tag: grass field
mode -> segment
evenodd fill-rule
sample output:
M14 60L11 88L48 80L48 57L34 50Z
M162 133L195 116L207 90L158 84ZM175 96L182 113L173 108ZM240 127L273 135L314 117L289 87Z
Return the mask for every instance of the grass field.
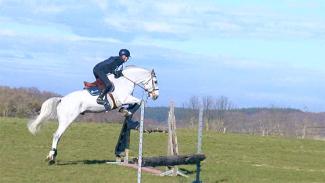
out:
M65 133L59 145L57 164L49 167L44 160L50 149L53 134L56 128L57 123L49 123L45 125L37 136L31 136L26 127L27 119L7 118L0 118L0 182L5 183L9 182L16 183L59 182L84 183L97 182L95 183L108 182L116 183L136 182L136 170L112 165L104 164L105 160L114 160L114 148L121 126L120 124L74 123ZM219 134L214 132L204 133L203 150L207 158L202 164L202 178L203 182L219 183L223 182L258 183L308 183L325 182L325 141L302 140L274 137L264 137L235 134ZM166 155L167 134L144 134L144 156ZM186 154L195 152L197 138L195 130L179 129L177 133L180 153ZM176 177L159 177L143 173L143 182L167 183L190 182L194 180L195 174L195 166L180 166L190 172L190 178ZM137 156L138 137L136 132L132 132L131 141L131 156Z

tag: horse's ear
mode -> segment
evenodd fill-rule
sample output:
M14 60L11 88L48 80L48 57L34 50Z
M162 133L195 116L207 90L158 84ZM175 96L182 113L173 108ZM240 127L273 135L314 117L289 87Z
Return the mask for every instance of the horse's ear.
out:
M152 76L156 76L154 69L153 68L151 72Z

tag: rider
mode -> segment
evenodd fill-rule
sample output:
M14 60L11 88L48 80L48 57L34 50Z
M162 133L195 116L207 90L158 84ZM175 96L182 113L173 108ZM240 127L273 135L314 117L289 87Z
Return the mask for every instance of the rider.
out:
M97 103L100 104L104 105L105 103L104 97L108 92L112 92L111 89L112 91L113 86L110 80L108 79L107 74L110 73L115 75L115 79L121 76L123 76L122 71L122 69L118 70L118 69L123 63L127 62L130 56L130 54L129 50L125 49L121 49L119 52L119 56L113 56L99 63L93 68L93 72L96 79L100 79L105 85L105 89L103 89L101 93L97 99Z

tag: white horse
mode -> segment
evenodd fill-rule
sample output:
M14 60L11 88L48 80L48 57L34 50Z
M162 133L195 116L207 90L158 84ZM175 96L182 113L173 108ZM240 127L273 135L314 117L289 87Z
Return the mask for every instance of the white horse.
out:
M62 135L68 127L76 118L79 114L87 112L105 112L105 107L96 103L97 96L93 96L86 90L80 90L71 93L63 97L54 97L45 101L42 105L40 113L35 120L30 122L27 127L32 134L36 134L40 127L42 122L49 119L53 119L57 118L59 123L58 128L53 135L52 147L47 157L49 164L54 164L57 153L57 149L58 143ZM148 92L148 96L154 100L158 99L159 92L156 75L153 70L149 71L140 67L132 66L128 66L123 71L123 76L117 79L112 75L108 75L108 77L115 87L111 97L107 97L110 104L110 110L112 110L123 105L128 104L131 106L140 106L141 100L133 96L132 95L136 84Z

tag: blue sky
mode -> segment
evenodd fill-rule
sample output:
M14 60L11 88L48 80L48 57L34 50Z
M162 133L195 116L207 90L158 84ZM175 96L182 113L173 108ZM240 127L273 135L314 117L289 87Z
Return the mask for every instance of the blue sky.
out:
M42 90L52 91L64 95L70 92L81 89L83 80L93 81L92 69L95 64L117 53L120 48L128 48L133 56L129 64L155 69L158 76L161 94L158 100L149 105L166 105L173 99L179 107L192 96L226 96L238 107L266 107L270 106L291 107L316 112L325 112L325 102L325 52L325 3L320 0L298 0L264 1L251 0L243 1L210 0L200 1L188 0L142 1L118 0L113 1L99 0L80 1L72 0L63 1L43 0L18 1L12 0L0 0L0 85L15 87L36 87Z

